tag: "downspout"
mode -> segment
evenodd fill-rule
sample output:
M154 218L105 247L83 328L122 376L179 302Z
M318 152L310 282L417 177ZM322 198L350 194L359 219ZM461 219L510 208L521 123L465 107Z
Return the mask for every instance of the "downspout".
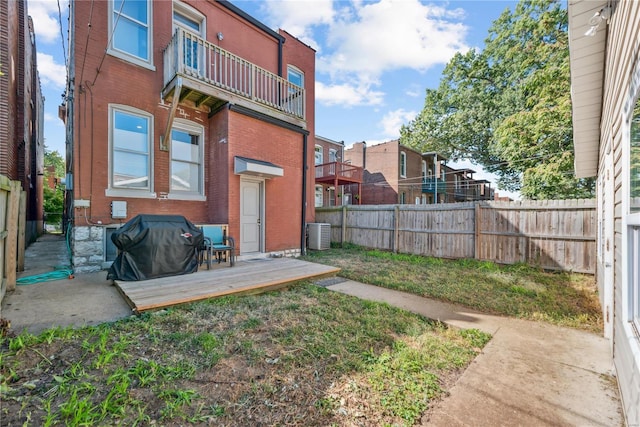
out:
M302 180L302 209L301 228L301 239L300 243L301 247L301 255L305 256L306 252L306 209L307 187L307 168L308 170L307 157L308 152L307 143L307 134L303 132L303 157Z
M283 70L283 49L284 39L279 37L278 42L278 75L283 78L282 74Z

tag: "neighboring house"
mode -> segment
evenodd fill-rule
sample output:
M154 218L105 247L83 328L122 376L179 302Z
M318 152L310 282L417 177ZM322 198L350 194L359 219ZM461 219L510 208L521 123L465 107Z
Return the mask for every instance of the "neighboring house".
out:
M44 134L43 136L44 104L37 68L35 35L32 21L28 14L26 0L0 1L0 86L0 174L16 181L20 181L26 194L26 219L25 238L26 242L34 241L42 232L43 220Z
M343 162L344 156L344 141L339 142L315 135L314 151L315 171L315 189L314 198L316 207L345 205L350 204L360 204L361 187L363 172L362 168Z
M608 1L585 1L569 0L568 8L575 161L575 174L578 178L597 177L598 235L597 241L596 278L605 322L604 335L611 339L612 355L627 425L632 426L640 425L640 101L640 2L634 0Z
M364 168L364 175L362 197L362 204L418 204L451 203L458 201L483 200L492 199L494 193L487 180L473 180L473 171L467 169L457 170L444 165L448 158L434 152L421 153L394 140L367 147L365 142L358 142L344 150L345 161Z
M75 271L84 272L106 267L116 254L109 236L116 228L138 214L181 214L195 224L227 224L240 256L275 253L292 257L304 251L306 223L315 219L313 170L315 51L283 30L276 32L227 1L146 1L70 2L70 51L68 88L63 112L67 129L67 219L73 224L70 237Z

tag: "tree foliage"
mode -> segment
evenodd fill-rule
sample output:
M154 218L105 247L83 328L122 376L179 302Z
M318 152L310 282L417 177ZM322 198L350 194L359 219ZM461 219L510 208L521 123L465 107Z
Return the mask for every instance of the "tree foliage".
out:
M45 151L44 163L45 169L44 175L45 181L43 192L43 204L44 210L47 214L47 222L55 223L59 223L61 219L64 205L64 198L63 189L60 180L65 174L65 162L61 155L56 151ZM50 188L48 184L51 173L48 169L49 165L54 167L53 175L57 184L54 188Z
M569 73L568 22L567 13L559 1L533 0L519 2L514 11L506 9L492 25L482 51L474 50L456 54L446 66L439 87L427 90L424 108L415 120L401 129L401 143L425 151L438 151L453 160L469 159L498 175L498 188L520 192L524 198L535 199L592 197L594 193L594 180L578 180L573 177L573 146Z

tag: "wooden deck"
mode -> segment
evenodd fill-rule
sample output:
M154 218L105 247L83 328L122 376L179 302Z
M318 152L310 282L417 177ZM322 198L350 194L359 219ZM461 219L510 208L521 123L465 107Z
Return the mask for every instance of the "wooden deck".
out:
M334 267L288 258L275 259L271 258L265 258L238 262L233 268L224 263L210 270L201 268L197 273L160 278L141 281L127 281L115 280L114 283L136 313L211 298L232 294L258 293L283 287L290 283L302 280L329 276L337 274L340 269Z

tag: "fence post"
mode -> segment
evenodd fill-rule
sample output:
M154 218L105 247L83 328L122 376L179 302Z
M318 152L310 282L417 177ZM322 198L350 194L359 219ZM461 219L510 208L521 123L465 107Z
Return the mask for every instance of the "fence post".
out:
M344 247L344 243L346 238L346 229L347 209L347 205L343 205L342 207L342 211L341 232L341 246Z
M394 212L394 231L392 249L394 253L398 253L399 247L398 240L399 242L399 217L400 207L399 205L395 205Z
M7 237L5 241L5 257L6 290L11 291L15 290L17 277L17 247L18 237L19 211L21 188L21 182L12 180L10 185L11 189L8 199L7 214Z
M20 192L19 215L18 231L17 256L17 271L24 271L25 262L26 236L25 238L26 230L26 206L27 192L23 190ZM36 228L37 231L37 225Z
M481 210L479 202L475 202L474 235L475 240L474 251L474 259L480 259L481 251L480 240L481 232L480 234L481 218Z

